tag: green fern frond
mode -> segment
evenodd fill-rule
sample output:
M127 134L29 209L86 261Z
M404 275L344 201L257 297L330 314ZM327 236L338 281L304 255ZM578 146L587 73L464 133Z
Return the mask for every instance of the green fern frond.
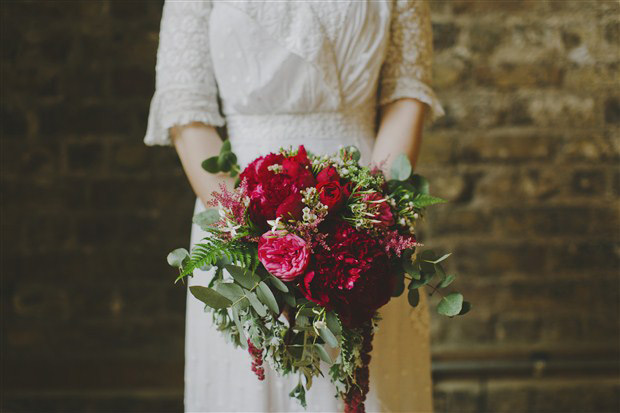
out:
M229 241L225 241L217 238L205 237L201 243L195 245L191 252L189 261L183 267L180 275L177 280L193 273L194 270L205 266L214 266L221 258L227 258L231 263L245 267L253 271L258 267L258 258L256 245L247 242Z

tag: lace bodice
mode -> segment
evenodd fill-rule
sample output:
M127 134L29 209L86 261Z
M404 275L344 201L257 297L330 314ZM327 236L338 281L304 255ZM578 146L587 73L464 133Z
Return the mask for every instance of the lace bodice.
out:
M230 1L202 2L168 1L164 4L156 71L156 91L151 103L148 127L145 139L146 144L170 144L168 130L171 126L196 121L218 126L228 123L230 137L252 134L256 140L270 134L271 126L296 115L314 113L328 114L321 128L305 138L334 136L356 120L346 117L347 113L364 114L369 120L366 133L374 134L374 114L377 107L403 97L416 98L429 105L431 120L443 114L443 110L430 86L431 74L432 38L428 4L425 0L298 2ZM244 119L245 115L255 117L250 131ZM257 126L256 115L267 115L267 119L260 117L261 125ZM292 127L286 133L300 133L300 129ZM332 122L334 113L344 114L345 122L342 115ZM335 131L325 124L339 124ZM218 93L221 100L221 108L218 104ZM270 115L287 115L274 118Z

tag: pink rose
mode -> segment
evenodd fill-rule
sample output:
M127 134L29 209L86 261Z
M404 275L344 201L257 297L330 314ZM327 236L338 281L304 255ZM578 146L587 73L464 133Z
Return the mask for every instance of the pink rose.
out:
M291 281L304 272L309 262L309 251L305 241L301 238L285 231L270 231L263 234L259 240L258 253L258 258L264 266L271 274L284 281Z

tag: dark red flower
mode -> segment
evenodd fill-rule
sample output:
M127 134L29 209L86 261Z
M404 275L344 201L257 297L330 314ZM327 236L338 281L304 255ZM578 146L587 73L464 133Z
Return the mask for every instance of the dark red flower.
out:
M297 155L288 158L281 154L269 154L255 160L246 167L240 176L240 180L246 180L250 203L249 211L251 221L260 227L267 228L267 220L275 219L279 215L290 213L295 217L299 217L301 213L300 204L296 201L298 197L289 198L293 195L299 194L302 189L315 185L316 181L312 173L310 162L303 146L298 149Z
M338 181L340 180L340 176L337 170L337 169L332 166L329 166L320 171L316 178L317 182Z
M304 206L301 193L297 192L288 196L279 206L276 211L276 216L281 217L286 220L292 219L296 220L300 220L303 214L302 211Z
M346 198L343 188L338 181L325 181L319 183L316 187L319 194L319 199L321 203L327 206L330 212L336 211L342 207Z
M394 219L392 214L391 209L384 196L377 192L373 192L368 194L363 195L362 199L370 204L369 210L374 211L374 219L380 222L377 224L384 227L389 227L394 225Z
M321 230L328 234L324 245L315 245L314 255L308 271L299 286L306 298L338 313L344 325L351 328L358 326L371 319L376 310L388 302L394 289L396 279L389 258L377 239L364 232L358 231L343 221L333 221Z

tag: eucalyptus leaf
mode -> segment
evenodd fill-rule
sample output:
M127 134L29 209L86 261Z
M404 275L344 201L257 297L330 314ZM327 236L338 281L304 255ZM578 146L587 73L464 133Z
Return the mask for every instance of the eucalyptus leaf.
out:
M445 276L445 277L438 286L438 288L444 288L448 286L455 280L456 276L457 275L451 274L449 274Z
M330 365L334 363L333 362L327 351L326 351L322 345L318 344L314 344L314 348L315 348L320 358L324 361Z
M400 154L394 161L391 168L391 175L392 179L394 179L402 181L406 181L411 176L412 170L411 164L408 158L405 154Z
M467 313L471 310L472 306L470 302L466 301L463 301L462 309L461 310L458 314L459 315L463 315Z
M173 267L178 268L182 267L184 262L190 255L188 251L184 248L178 248L169 253L167 257L167 261L169 265Z
M303 315L307 316L312 317L316 315L312 308L310 307L302 307L304 308L300 308L297 313Z
M402 264L403 270L414 278L419 279L420 277L419 267L415 264L412 258L414 252L413 250L409 250L402 254Z
M439 258L432 260L425 260L428 262L435 264L437 264L443 261L451 255L451 253L449 253L444 255Z
M309 322L309 320L307 316L299 315L295 318L295 326L300 328L307 327L310 325Z
M416 193L423 194L429 194L429 183L427 179L420 175L416 174L414 174L411 178L410 182L414 186L415 190Z
M340 320L339 320L337 315L332 311L328 311L326 314L326 322L327 326L332 333L337 337L341 335L342 333L342 326Z
M213 157L207 158L207 159L203 161L201 165L203 169L210 173L216 173L220 172L218 165L219 156L215 156Z
M392 293L392 297L397 297L401 295L404 291L405 287L405 280L404 273L403 273L399 271L395 274L396 280L394 290Z
M274 276L270 274L268 280L269 278L270 283L277 289L285 293L289 291L288 287L281 280Z
M244 331L242 325L240 318L239 311L234 305L232 308L232 315L233 321L235 324L237 328L240 338L240 344L243 349L247 349L247 339Z
M282 295L284 302L292 308L295 308L297 303L296 304L296 300L293 294L289 293L284 293L286 294L282 294Z
M192 222L197 225L204 230L205 230L213 226L217 222L221 219L218 208L209 208L193 216Z
M279 307L275 298L271 290L265 282L260 282L257 287L256 292L257 296L261 302L265 304L270 310L276 314L280 313L279 312Z
M213 289L207 287L197 286L193 286L189 288L192 295L204 303L208 306L215 309L225 308L229 307L233 302Z
M330 347L335 348L338 346L338 341L336 337L327 327L323 327L319 328L319 334L320 336Z
M420 265L421 272L424 273L428 276L434 275L436 273L436 269L435 265L431 262L427 261L420 261L419 265Z
M409 290L416 289L425 285L429 283L430 282L430 278L424 276L423 272L420 279L413 279L410 283L408 287Z
M437 312L442 315L448 316L450 317L458 315L462 309L463 305L463 295L459 293L452 293L442 298L437 307Z
M260 302L256 295L252 292L248 291L245 295L250 303L251 305L260 317L265 317L267 314L267 310L265 306Z
M413 307L415 307L419 304L420 298L420 294L418 289L410 289L408 293L408 300L409 304Z
M243 287L249 290L253 288L260 282L260 278L255 274L241 267L234 265L226 265L225 268L230 274L236 282L240 284Z
M240 299L245 295L243 289L236 284L226 282L228 283L219 283L215 286L215 290L233 302L235 302Z

